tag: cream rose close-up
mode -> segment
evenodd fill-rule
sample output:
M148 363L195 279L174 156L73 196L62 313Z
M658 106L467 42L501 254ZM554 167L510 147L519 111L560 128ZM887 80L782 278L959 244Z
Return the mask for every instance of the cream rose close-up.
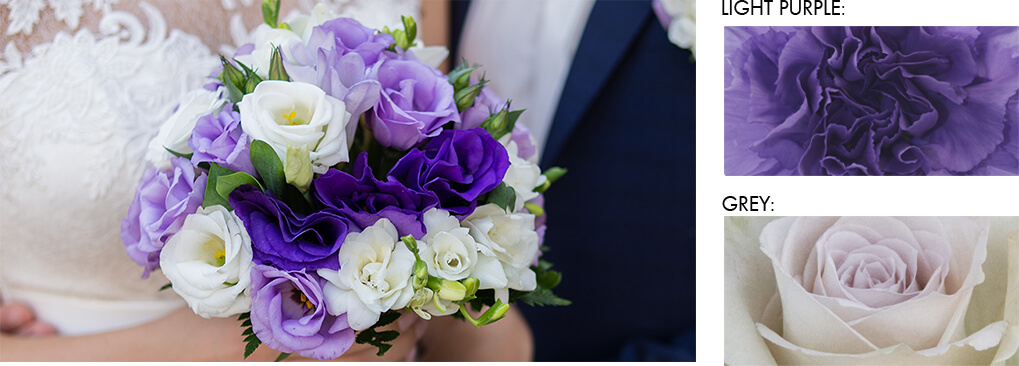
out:
M1019 218L913 217L789 217L785 218L727 217L725 224L725 360L727 364L924 364L966 365L1015 364L1019 347L1019 311L1017 305L1019 270L1019 253L1014 232L1019 226Z
M160 267L172 285L172 289L184 299L195 313L205 318L230 316L249 311L251 300L249 289L253 256L250 238L239 218L222 206L217 205L198 209L197 213L187 216L180 231L171 237L160 253Z
M241 126L251 139L264 141L274 149L282 162L286 163L288 147L296 148L307 147L314 173L323 174L328 168L338 163L349 161L348 151L357 125L348 123L351 115L346 111L344 102L325 94L323 90L314 85L308 83L268 80L259 83L251 94L246 94L238 104L241 115Z

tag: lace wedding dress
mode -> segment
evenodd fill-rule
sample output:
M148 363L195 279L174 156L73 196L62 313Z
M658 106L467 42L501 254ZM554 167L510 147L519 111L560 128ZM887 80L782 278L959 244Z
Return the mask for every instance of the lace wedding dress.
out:
M127 327L159 318L185 304L171 291L158 291L167 281L158 271L146 280L141 279L142 268L127 258L119 236L120 220L125 216L144 166L145 149L182 95L205 84L219 62L217 54L189 29L202 31L201 24L183 28L173 22L191 16L176 2L126 4L113 0L0 0L0 15L5 16L0 67L0 281L0 293L4 302L21 301L32 307L39 318L55 326L62 335L88 334ZM418 0L335 0L329 5L336 14L352 17L371 27L399 24L399 15L420 15ZM259 14L261 0L223 0L190 4L192 8L219 7L228 15L236 43L245 41L241 13ZM313 4L306 0L293 5L307 12ZM52 34L39 36L45 22Z

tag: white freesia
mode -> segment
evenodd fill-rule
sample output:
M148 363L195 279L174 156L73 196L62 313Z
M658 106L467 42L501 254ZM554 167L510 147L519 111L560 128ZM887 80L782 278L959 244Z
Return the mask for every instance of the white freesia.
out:
M261 140L271 145L285 165L288 147L299 148L304 147L308 149L314 172L320 174L325 173L329 167L341 162L349 161L348 152L356 126L348 123L350 115L346 110L343 102L326 94L323 90L312 84L271 80L259 82L252 93L246 94L238 104L240 111L242 129L254 140Z
M480 280L480 289L495 289L496 298L508 302L508 290L531 291L536 288L535 273L530 268L538 254L538 237L534 227L534 214L514 213L507 214L505 210L493 204L487 204L479 207L462 222L463 226L469 228L471 236L475 239L479 253L473 276Z
M469 277L477 260L478 254L474 238L469 234L469 229L461 227L458 219L449 215L448 211L433 208L424 213L423 219L426 229L426 234L418 243L419 255L426 265L430 275L453 281L457 281Z
M528 160L523 159L518 156L518 145L511 139L508 133L498 141L507 148L510 164L504 177L503 182L508 186L513 187L516 197L514 211L520 211L526 202L537 197L540 193L534 192L534 188L544 183L546 179L537 164Z
M147 161L159 169L168 169L170 165L170 159L174 156L165 149L168 149L184 154L193 153L192 149L187 145L198 118L218 110L225 104L226 100L221 98L221 90L211 91L204 89L196 89L184 95L176 109L166 121L162 124L156 137L150 142L146 156Z
M318 269L318 274L328 282L322 287L329 313L335 315L347 314L347 321L353 330L363 330L375 324L383 312L406 307L414 293L411 278L415 257L399 238L396 228L389 220L383 218L360 233L349 233L339 252L340 270Z
M251 241L240 219L222 206L217 205L198 209L197 213L187 216L180 231L173 235L163 248L160 255L160 266L165 276L170 280L173 290L185 300L195 313L205 318L229 316L249 311L251 299L249 292L250 274L252 266L252 256Z
M918 217L910 218L786 218L780 219L736 217L726 219L725 363L731 364L997 364L1015 355L1019 342L1016 314L1008 314L1006 297L1014 300L1016 289L1006 284L1019 276L1015 266L1016 244L1006 244L1006 232L1019 226L1016 218L979 219Z
M682 48L689 49L696 58L696 0L662 0L662 5L665 11L672 18L668 27L668 34L670 41Z

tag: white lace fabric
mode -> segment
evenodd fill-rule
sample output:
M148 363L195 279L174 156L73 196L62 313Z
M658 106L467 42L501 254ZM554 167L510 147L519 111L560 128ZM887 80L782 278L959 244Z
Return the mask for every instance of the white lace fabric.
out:
M50 12L69 28L58 32L51 40L35 45L30 52L18 49L6 36L0 64L0 291L4 302L24 301L35 310L39 318L54 325L64 335L87 334L126 327L153 320L184 304L172 291L158 291L168 281L157 271L147 280L141 280L142 268L127 258L119 235L120 223L127 211L144 168L144 150L183 94L204 85L220 61L198 37L169 27L157 7L141 3L147 24L131 13L120 11L108 0L0 0L0 6L6 6L8 25L4 35L33 33L42 12ZM371 17L379 17L376 0L337 2L337 13L357 17L361 8L372 10ZM417 1L389 0L388 14L418 14ZM86 29L77 29L84 12L101 12L98 35ZM260 0L224 0L207 4L228 9L241 6L260 6Z

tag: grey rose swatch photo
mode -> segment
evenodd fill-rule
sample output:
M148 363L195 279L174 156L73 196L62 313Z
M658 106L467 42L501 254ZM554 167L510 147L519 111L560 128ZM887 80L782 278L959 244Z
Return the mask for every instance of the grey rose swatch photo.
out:
M1019 27L725 27L725 174L730 176L761 175L1019 175Z
M864 365L1019 365L1019 217L725 217L725 362L729 365L822 365L841 364Z

